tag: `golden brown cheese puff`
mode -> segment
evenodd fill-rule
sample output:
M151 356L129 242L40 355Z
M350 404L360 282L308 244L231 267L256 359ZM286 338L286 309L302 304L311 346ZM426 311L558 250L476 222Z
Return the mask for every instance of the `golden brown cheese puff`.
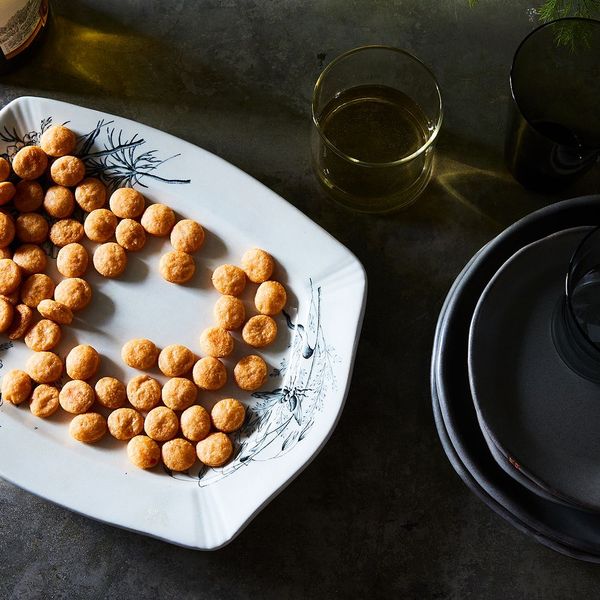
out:
M160 237L169 235L175 223L175 215L171 208L163 204L151 204L144 212L141 219L141 223L148 234Z
M43 319L33 325L24 337L24 341L29 348L37 352L51 350L60 343L61 335L61 327L51 320Z
M137 467L143 469L147 469L152 468L158 464L161 455L161 451L159 445L155 441L148 437L143 435L139 435L129 440L127 447L127 452L129 460Z
M106 420L100 413L85 413L74 417L69 426L69 434L76 440L85 443L94 443L100 440L106 434L107 428Z
M266 363L260 356L254 355L249 355L241 359L236 365L234 369L234 378L238 386L245 391L254 391L260 388L266 382L268 370Z
M277 333L277 324L270 316L264 315L256 315L248 320L242 331L242 338L250 346L258 348L266 346L270 344L276 339Z
M145 202L144 196L138 191L132 188L119 188L112 193L109 200L109 205L111 210L117 217L133 219L139 216L144 212Z
M146 240L146 234L144 228L137 221L130 219L123 219L117 226L115 232L116 242L128 251L139 251L145 246Z
M4 294L8 294L15 290L21 284L21 268L11 259L0 259L0 293Z
M4 298L0 298L0 332L6 332L11 325L13 321L14 313L14 307L9 301Z
M121 352L122 360L130 367L142 370L148 370L156 366L157 361L159 354L159 350L152 341L144 338L137 338L128 341L123 346Z
M44 208L49 215L55 218L62 219L68 217L73 213L75 204L74 196L72 191L66 187L54 185L48 188L43 199L43 204Z
M32 394L29 406L31 413L35 416L42 418L47 418L53 415L60 408L59 397L59 390L54 386L46 384L41 384L36 387Z
M61 303L51 299L43 299L37 306L38 312L44 317L59 324L67 325L71 323L73 319L73 313L68 307Z
M56 264L58 270L64 277L71 278L78 278L85 274L89 261L89 256L85 247L78 243L72 243L61 247L57 255Z
M110 210L101 208L92 211L88 214L84 222L84 227L85 235L92 241L100 243L106 242L114 235L117 224L117 218Z
M8 203L15 197L16 191L14 184L8 181L3 181L5 182L0 182L0 205L4 205Z
M272 256L265 251L259 248L252 248L245 252L241 260L241 266L249 280L255 283L261 283L270 279L274 269L274 261Z
M84 229L81 223L73 219L61 219L53 224L49 233L49 237L53 244L59 247L63 247L69 244L78 242L82 240L84 236Z
M29 358L26 363L25 370L34 381L38 383L52 383L56 381L61 377L63 370L63 361L53 352L44 351L42 352L34 352Z
M107 242L97 247L93 255L93 263L96 270L100 275L109 278L114 278L118 277L125 271L127 264L127 256L125 250L118 244L114 242Z
M73 379L87 380L95 375L98 370L100 363L100 357L97 351L91 345L78 345L71 349L66 358L65 364L67 374Z
M16 233L16 237L21 241L25 243L41 244L48 238L49 226L47 221L42 215L35 213L23 213L17 217L15 225Z
M238 296L244 291L246 284L246 275L243 270L236 266L228 264L217 267L214 271L212 277L212 282L215 288L222 294L227 295Z
M179 377L175 377L168 380L162 388L162 398L163 402L167 407L177 411L182 411L193 405L196 401L198 394L198 389L193 382L185 378Z
M174 251L170 251L161 256L159 263L159 271L162 277L168 282L176 284L182 284L191 280L195 272L195 261L190 255L184 252Z
M140 375L131 379L127 385L127 397L130 403L137 409L145 412L150 410L157 406L161 399L161 387L159 382L155 379L146 375Z
M193 466L196 460L196 449L190 442L181 438L177 438L164 443L161 449L161 453L164 465L172 471L179 472L186 471Z
M55 283L50 277L42 273L36 273L28 277L22 284L20 290L22 303L32 308L36 308L42 300L52 298L55 290Z
M15 236L16 232L15 224L12 218L8 215L4 213L0 212L0 247L4 248L10 244L13 240Z
M201 225L195 221L188 219L182 219L174 225L170 235L170 242L174 249L180 251L188 253L193 253L199 250L203 245L205 238L205 232Z
M33 180L42 176L46 170L48 163L48 158L44 151L39 146L25 146L19 150L12 160L12 168L16 175L22 179L27 180Z
M213 391L220 389L226 384L227 378L227 371L225 366L221 361L216 358L208 356L204 357L197 361L193 368L192 376L195 384L202 389Z
M10 340L14 340L22 338L26 333L31 325L33 320L33 310L29 307L23 304L17 304L14 309L13 321L7 331L7 335Z
M44 192L42 187L38 181L30 181L24 180L17 183L16 187L16 191L13 204L18 211L24 213L32 212L37 210L42 206L44 198Z
M151 438L159 442L164 442L174 438L179 430L179 422L177 416L173 410L164 406L159 406L149 411L145 418L144 429L147 435Z
M96 401L103 406L110 409L115 409L123 407L127 401L127 397L125 385L117 379L112 377L104 377L99 379L95 386Z
M196 449L199 460L204 464L210 467L219 467L225 464L231 457L233 453L233 446L228 436L221 432L217 432L210 435L198 442Z
M94 403L95 399L94 391L87 382L80 380L70 380L61 389L59 393L59 403L64 410L72 414L82 414L88 411Z
M108 418L108 429L111 435L117 439L123 441L127 441L138 435L143 431L144 423L144 419L138 411L130 408L119 408L111 413Z
M1 157L0 158L0 181L4 181L9 177L10 173L10 164L5 158Z
M213 310L213 314L216 324L223 329L232 330L240 328L244 323L246 314L243 302L237 297L229 295L222 295L217 301Z
M21 269L24 275L30 275L38 273L42 273L46 270L47 264L47 257L42 248L34 244L24 244L15 250L12 259Z
M76 136L70 129L62 125L53 125L46 130L40 137L40 147L48 156L55 157L61 157L69 154L74 150L76 143Z
M20 292L18 288L12 292L8 294L0 294L0 298L4 299L14 306L16 306L20 301Z
M245 407L238 400L231 398L227 398L217 402L213 407L211 411L211 419L215 428L221 431L228 433L235 431L243 425L245 418Z
M32 388L32 382L30 377L26 372L19 370L11 370L2 377L1 393L2 399L17 406L22 403L30 397Z
M106 202L107 194L106 186L98 179L90 177L85 179L79 183L75 189L75 200L84 211L89 213L104 206Z
M177 344L172 344L165 347L160 353L158 357L158 366L164 375L171 377L175 377L183 375L192 369L195 361L195 355L185 346Z
M54 296L55 300L65 305L74 312L81 310L87 306L90 302L92 297L92 290L90 285L84 280L80 278L68 278L58 283L55 289Z
M75 186L85 177L85 166L82 160L76 157L67 155L57 159L51 164L50 172L52 180L57 184L69 187Z
M206 328L201 334L200 339L200 346L203 353L216 358L226 357L232 353L234 348L234 340L227 330L219 327Z
M197 442L203 439L209 434L211 427L211 420L208 411L203 407L199 405L192 405L181 413L180 423L182 432L185 437L193 442Z
M255 295L255 305L258 311L263 314L272 316L281 312L287 301L287 295L284 286L276 281L266 281L259 285Z

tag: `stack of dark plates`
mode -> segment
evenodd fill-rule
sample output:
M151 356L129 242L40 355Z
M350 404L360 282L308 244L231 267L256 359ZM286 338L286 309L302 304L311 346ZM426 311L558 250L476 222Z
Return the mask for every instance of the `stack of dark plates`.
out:
M561 359L553 341L552 322L564 293L565 278L573 252L592 227L600 224L600 196L589 196L558 203L529 215L500 234L473 257L455 281L442 308L435 336L432 364L432 392L435 421L446 455L463 481L486 504L520 530L552 549L576 558L600 563L600 385L579 376Z

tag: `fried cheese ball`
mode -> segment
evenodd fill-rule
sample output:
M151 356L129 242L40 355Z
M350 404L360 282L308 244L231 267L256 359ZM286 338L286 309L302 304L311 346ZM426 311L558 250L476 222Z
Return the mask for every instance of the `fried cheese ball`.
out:
M67 373L72 379L85 380L89 379L95 375L98 370L100 363L100 355L91 345L78 345L71 349L66 358L65 363Z
M12 259L21 269L24 275L31 275L37 273L42 273L46 270L47 264L47 257L42 248L34 244L23 244L15 250Z
M162 388L162 401L167 407L177 411L182 411L193 405L196 401L198 393L198 389L194 383L186 378L179 377L175 377L168 380Z
M179 429L179 422L177 416L173 410L164 406L159 406L149 411L145 418L144 427L145 433L151 438L159 442L164 442L173 439L176 435Z
M266 346L270 344L276 339L277 333L277 325L272 317L265 315L256 315L248 320L244 326L242 332L242 339L249 345L258 348Z
M0 293L4 294L8 294L14 291L21 283L21 268L11 259L0 259Z
M56 266L61 275L68 278L78 278L85 274L89 261L89 256L85 247L79 243L70 243L60 248L56 261Z
M112 377L103 377L95 384L95 393L97 402L104 407L111 409L115 409L123 407L127 400L127 395L125 385L117 379Z
M91 300L92 296L92 290L90 285L83 279L75 277L65 279L56 286L54 294L54 299L68 307L71 311L75 312L81 310L87 306Z
M228 264L217 267L214 271L212 277L212 282L215 288L222 294L227 295L238 296L244 291L246 284L246 275L243 270L236 266Z
M222 295L217 301L213 310L213 316L218 327L229 330L239 329L244 323L246 314L244 304L239 298L229 295Z
M130 408L119 408L111 413L108 418L108 429L111 435L115 438L122 441L127 441L138 435L143 431L144 423L144 419L138 411Z
M77 415L73 418L69 426L69 434L76 440L85 443L93 443L99 441L106 434L107 428L106 419L101 414L92 412Z
M159 263L159 271L162 277L170 283L181 284L188 282L194 276L195 270L195 261L190 255L184 252L176 251L170 251L161 256Z
M14 315L15 310L13 306L9 301L4 298L0 298L0 332L6 332L11 325L13 321Z
M22 242L26 243L41 244L48 238L49 226L45 218L38 213L21 213L17 218L15 223L16 237Z
M172 344L165 347L158 356L158 367L164 375L171 377L176 377L184 374L191 370L195 361L195 355L185 346L177 344Z
M24 304L17 304L14 309L13 321L7 331L7 335L10 340L14 340L22 338L28 330L33 320L33 310Z
M211 419L215 428L226 433L234 432L243 425L246 413L245 408L238 400L231 398L227 398L219 401L214 405L211 411Z
M40 314L45 318L59 324L66 325L70 324L73 319L73 313L68 307L61 303L51 299L44 299L38 304L37 309Z
M56 381L61 377L63 370L63 362L55 353L47 351L33 353L26 362L25 370L34 381L38 383L52 383Z
M93 406L95 399L95 395L93 389L87 382L80 380L70 380L61 389L59 393L59 403L64 410L72 414L82 414L87 412Z
M52 298L56 287L54 282L49 276L42 273L36 273L28 277L22 284L20 289L21 299L23 303L31 308L36 308L42 300Z
M9 203L14 197L16 193L16 189L13 183L6 181L0 183L0 206Z
M254 391L260 388L266 382L268 370L266 363L260 356L254 355L250 355L242 358L236 365L234 369L234 378L237 384L242 390L249 391Z
M205 234L204 230L200 224L190 219L184 219L179 221L174 225L170 235L170 242L174 249L180 251L188 253L193 253L199 250L203 245L205 238Z
M156 365L159 354L159 350L152 341L144 338L135 338L125 343L122 348L121 353L122 360L130 367L141 370L148 370L152 368Z
M208 411L203 407L199 405L192 405L181 413L180 424L183 435L192 442L197 442L203 439L210 433L211 425L211 420Z
M259 248L252 248L245 252L241 260L241 266L249 280L254 283L262 283L270 279L274 269L274 261L272 256L265 251Z
M219 467L225 464L231 457L233 453L233 446L230 439L225 433L219 432L208 435L205 439L198 442L196 449L199 460L204 464L210 467Z
M85 176L85 166L82 160L76 157L68 155L65 155L55 160L52 164L50 170L50 174L53 181L57 184L69 187L76 186Z
M117 225L117 217L108 209L100 208L91 211L87 216L84 222L84 227L85 235L93 242L103 243L107 241L114 235Z
M115 190L110 197L109 204L111 210L118 218L124 218L133 219L140 216L144 212L145 202L144 196L138 191L132 188L124 187Z
M127 397L130 403L137 409L145 412L150 410L157 406L161 399L161 387L159 382L155 379L146 375L140 375L131 379L127 385Z
M132 219L122 219L116 227L115 234L116 240L118 244L128 251L139 251L145 246L146 240L146 234L144 229L140 223Z
M62 186L50 186L47 190L43 199L43 207L49 215L55 218L62 219L70 216L73 212L75 204L74 194L69 188Z
M62 125L53 125L46 130L40 137L40 147L48 156L55 157L61 157L69 154L74 150L76 143L76 136L70 129Z
M42 206L44 199L44 192L40 183L36 181L32 181L22 180L15 185L15 194L13 202L14 206L19 212L24 213L36 211Z
M260 284L256 292L254 301L257 309L260 313L271 316L275 315L281 312L287 301L287 295L284 286L280 283L276 281L267 281Z
M114 278L118 277L125 271L127 264L127 256L125 250L118 244L114 242L107 242L97 247L93 255L93 263L97 272L103 276L109 278Z
M27 180L33 180L42 176L46 170L48 163L48 159L46 153L38 146L25 146L19 150L12 160L12 168L16 175L22 179Z
M181 438L177 438L166 442L161 449L162 460L165 466L172 471L180 472L185 471L192 467L196 460L196 450L190 442Z
M127 452L129 460L137 467L143 469L147 469L152 468L158 464L161 454L161 450L158 444L150 438L144 435L139 435L129 440L127 447Z
M21 370L11 370L2 377L1 393L2 399L12 404L17 405L21 404L30 397L32 389L32 382L29 374Z
M32 394L29 406L31 413L35 416L42 418L47 418L53 415L60 408L59 397L59 390L54 386L46 384L41 384L36 387Z
M205 355L217 358L225 357L231 354L234 348L234 340L228 331L219 327L206 328L201 334L200 339L200 348Z
M53 244L59 247L63 247L69 244L78 242L82 240L84 236L84 228L81 223L73 219L62 219L55 222L50 229L49 236Z
M75 189L75 200L77 203L84 211L89 213L104 206L106 202L107 192L106 187L98 178L89 177L80 182Z
M4 181L5 180L9 177L10 173L10 164L5 158L1 157L0 158L0 181Z
M202 389L211 391L215 391L221 388L226 384L227 378L227 371L225 365L218 359L210 356L206 356L197 361L193 368L192 376L195 384Z
M37 352L50 350L57 346L61 338L61 329L58 324L50 320L42 319L33 325L24 337L25 344L32 350Z
M141 219L141 223L146 232L151 235L160 237L169 235L174 226L176 218L172 209L164 204L151 204L144 212Z
M8 215L4 213L0 212L0 247L4 248L10 244L13 240L15 238L16 230L15 224L12 218Z

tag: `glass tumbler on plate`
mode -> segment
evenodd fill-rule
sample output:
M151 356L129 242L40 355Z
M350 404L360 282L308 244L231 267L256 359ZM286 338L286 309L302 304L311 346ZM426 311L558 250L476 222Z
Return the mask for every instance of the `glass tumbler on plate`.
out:
M421 61L406 51L387 46L365 46L348 51L335 59L323 70L315 85L312 102L312 158L317 177L334 199L347 207L363 212L385 212L411 204L425 188L432 174L434 146L442 121L442 105L439 87L433 74Z

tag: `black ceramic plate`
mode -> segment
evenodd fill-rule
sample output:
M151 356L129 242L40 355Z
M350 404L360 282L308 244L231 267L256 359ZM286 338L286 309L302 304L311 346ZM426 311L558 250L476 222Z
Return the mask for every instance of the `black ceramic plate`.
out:
M580 377L565 365L555 349L551 333L551 325L556 306L564 293L564 280L571 255L590 228L579 228L560 232L537 241L521 249L502 266L486 287L477 305L471 325L469 345L469 371L474 402L483 433L488 433L492 442L491 451L496 447L516 467L509 473L525 475L546 492L567 502L593 510L600 510L600 386Z

